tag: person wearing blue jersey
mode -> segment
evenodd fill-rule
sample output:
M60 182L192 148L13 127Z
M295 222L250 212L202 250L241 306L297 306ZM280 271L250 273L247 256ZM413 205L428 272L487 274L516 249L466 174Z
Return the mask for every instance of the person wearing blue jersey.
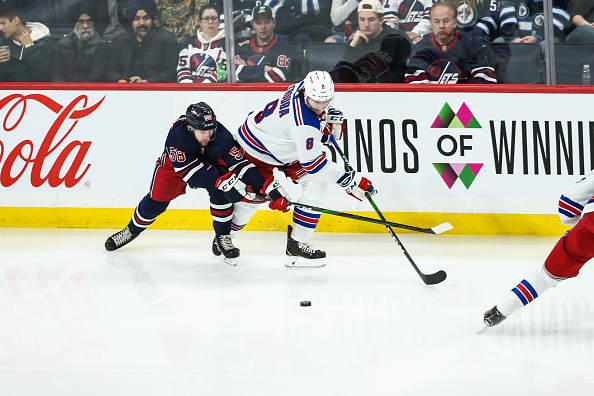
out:
M559 199L558 210L560 221L565 225L573 227L560 238L542 265L528 275L500 299L494 307L486 311L483 315L483 319L486 326L491 327L498 325L513 313L533 301L549 289L554 288L564 280L577 276L584 264L594 257L594 197L594 171L591 171L565 191Z
M286 194L280 184L272 179L265 180L255 167L243 155L229 131L218 121L211 107L202 101L188 107L185 115L179 117L174 123L167 136L163 153L157 161L153 175L149 193L140 201L128 225L122 230L109 237L105 243L106 250L111 251L118 249L129 243L154 222L158 216L164 212L172 200L185 193L186 187L207 189L210 199L210 208L215 236L212 249L215 255L222 255L226 263L236 265L240 251L233 245L230 234L233 211L233 203L245 199L255 199L255 191L268 198L272 209L287 210Z
M516 0L518 27L517 37L511 40L512 43L540 43L545 39L544 8L544 2L541 0ZM554 39L555 42L562 42L564 38L563 29L569 24L570 16L570 9L572 4L572 0L552 0L552 11Z
M265 178L272 176L275 168L283 172L295 183L301 186L302 194L295 202L322 207L326 189L329 184L338 184L350 195L359 200L363 199L366 193L376 193L371 181L354 171L345 171L343 165L332 162L323 149L323 145L330 143L332 137L340 139L342 135L343 112L331 107L334 96L334 84L328 72L322 71L312 71L300 82L292 85L278 98L265 105L258 111L251 112L244 123L233 133L249 161L254 164ZM313 247L309 242L318 224L320 213L296 205L293 214L293 226L288 228L286 253L289 259L284 266L291 267L320 267L325 265L326 253ZM259 205L247 202L239 202L235 207L233 215L232 234L239 232L258 209Z
M486 52L480 40L476 40L475 37L461 30L456 29L456 9L452 3L448 1L435 3L431 8L430 18L432 33L424 36L418 42L413 45L413 53L410 58L405 76L405 83L412 83L455 84L460 83L487 84L498 83L494 68L489 65Z
M255 32L255 36L249 40L239 44L236 49L235 58L237 79L241 82L282 82L287 81L292 64L290 45L282 38L273 32L276 24L271 8L265 5L259 5L254 8L252 12L252 25Z

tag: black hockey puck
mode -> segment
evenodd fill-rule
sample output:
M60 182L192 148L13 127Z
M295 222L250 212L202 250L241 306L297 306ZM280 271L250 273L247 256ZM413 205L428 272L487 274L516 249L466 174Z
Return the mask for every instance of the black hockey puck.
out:
M311 301L301 301L300 304L300 306L306 307L311 306Z

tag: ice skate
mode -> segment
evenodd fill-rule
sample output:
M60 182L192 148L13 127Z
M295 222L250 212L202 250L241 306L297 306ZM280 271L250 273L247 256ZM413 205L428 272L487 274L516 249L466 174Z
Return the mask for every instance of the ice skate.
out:
M217 256L223 255L223 261L228 264L233 266L237 266L237 258L240 254L240 250L234 246L231 238L229 234L224 235L220 235L216 234L214 239L212 249L213 253Z
M216 256L220 256L221 254L220 250L218 248L216 241L216 235L213 239L212 246L212 253Z
M325 260L323 260L326 256L325 251L317 250L311 245L293 240L291 236L292 228L289 224L287 235L287 241L286 254L288 257L284 267L291 268L316 268L325 266Z
M505 317L498 309L497 306L496 306L489 310L484 313L484 322L487 327L491 327L495 326L499 324L504 320L506 319L506 315Z
M111 236L106 240L105 245L106 250L111 251L118 249L122 247L130 242L136 238L140 233L134 233L130 231L128 225L126 228L116 233Z

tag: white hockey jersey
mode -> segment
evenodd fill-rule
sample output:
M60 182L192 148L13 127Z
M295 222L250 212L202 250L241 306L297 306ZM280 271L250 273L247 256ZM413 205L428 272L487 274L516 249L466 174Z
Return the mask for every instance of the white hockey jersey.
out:
M579 181L573 185L565 192L561 196L559 200L558 210L561 221L563 224L573 226L579 221L583 214L594 211L594 171L592 171L587 174Z
M282 96L266 105L261 111L250 113L244 123L235 133L235 138L243 149L251 156L263 162L276 166L287 166L299 161L304 171L301 175L307 174L315 178L330 182L335 182L346 173L342 167L328 159L323 147L322 138L322 131L326 125L324 112L319 118L311 109L306 106L304 99L299 96L299 92L303 85L303 81L290 86Z
M180 51L177 70L177 82L184 83L189 83L198 82L202 83L223 82L226 80L226 70L225 31L221 29L218 34L210 40L205 40L200 29L199 29L196 37L186 39L183 44L183 49Z

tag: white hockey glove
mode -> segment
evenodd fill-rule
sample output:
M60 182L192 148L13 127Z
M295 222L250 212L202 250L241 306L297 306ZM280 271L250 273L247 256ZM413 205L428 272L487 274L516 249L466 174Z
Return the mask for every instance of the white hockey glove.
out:
M341 139L343 134L344 126L343 122L344 118L343 112L335 108L330 108L327 113L326 122L331 125L332 129L331 133L337 141Z
M335 108L331 108L327 111L326 118L326 126L323 132L322 143L328 145L330 142L330 135L334 136L337 141L341 139L343 134L344 128L344 123L343 125L344 117L343 112Z
M247 185L237 177L235 173L229 172L218 178L215 184L216 188L224 192L225 197L231 202L238 202L243 200L252 201L256 200L256 195L251 187Z
M290 206L288 202L290 198L287 192L282 185L271 176L265 182L261 193L270 198L270 202L269 205L270 209L282 211L284 213L290 210Z
M366 178L361 176L354 171L350 171L345 173L337 182L348 194L357 199L361 202L365 197L365 193L372 195L376 194L377 190L373 186L370 180Z

